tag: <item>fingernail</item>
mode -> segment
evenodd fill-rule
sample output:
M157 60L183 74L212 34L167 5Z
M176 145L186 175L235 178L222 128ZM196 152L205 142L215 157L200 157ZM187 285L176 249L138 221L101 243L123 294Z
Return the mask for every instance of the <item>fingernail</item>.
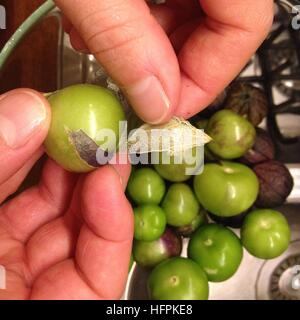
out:
M23 92L10 93L3 95L0 99L0 139L8 146L12 148L17 148L26 144L38 128L41 123L46 119L46 109L41 99L33 93L21 91Z
M128 98L130 102L133 106L138 116L143 120L148 123L153 124L157 124L161 122L169 111L170 106L170 102L158 78L154 76L151 76L125 89Z

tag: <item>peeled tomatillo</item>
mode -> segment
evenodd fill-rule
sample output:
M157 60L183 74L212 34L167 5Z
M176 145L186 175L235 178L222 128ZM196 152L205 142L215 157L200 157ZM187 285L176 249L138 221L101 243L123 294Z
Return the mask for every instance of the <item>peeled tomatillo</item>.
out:
M269 209L263 209L261 210L255 210L248 214L244 221L241 231L241 235L242 243L249 253L258 258L265 259L272 259L279 256L288 248L291 237L291 233L289 225L283 214L277 211Z
M131 175L129 180L127 189L128 193L135 203L140 205L149 204L154 204L158 205L161 201L165 193L166 188L164 180L161 177L154 169L150 168L140 168L133 171Z
M166 180L173 182L182 182L186 181L199 172L203 164L204 152L202 151L202 147L195 147L192 149L184 150L178 155L169 155L168 152L163 152L158 155L159 164L154 164L154 169L158 172L160 176ZM169 163L164 163L163 158L164 154L167 155L167 159L170 159Z
M203 173L194 177L194 191L199 201L206 210L218 216L225 217L229 217L237 215L249 209L254 203L258 195L259 187L259 182L254 172L246 166L238 163L223 161L219 163L205 164Z
M134 238L137 240L148 241L152 241L157 239L164 233L166 226L166 217L164 211L159 206L155 205L142 205L134 208Z
M200 209L200 206L195 195L192 190L187 184L183 183L174 183L169 188L161 205L165 212L168 224L175 227L182 227L191 224L198 214Z
M151 299L160 300L207 300L209 295L209 288L207 278L200 266L192 260L178 257L170 259L159 264L152 272L148 280L148 288Z
M52 118L50 128L45 142L45 146L47 154L66 170L74 172L88 172L99 166L96 156L98 148L105 145L103 152L114 153L118 146L119 138L119 122L126 119L122 106L116 97L112 92L105 88L98 86L86 84L80 84L68 87L51 94L48 99L51 106L52 114ZM111 139L107 142L99 133L101 129L107 129L114 133L115 139Z
M240 239L229 229L220 225L214 224L209 224L199 228L192 236L188 246L188 256L200 265L207 275L209 281L216 282L224 281L230 278L237 270L242 260L243 254L243 250Z

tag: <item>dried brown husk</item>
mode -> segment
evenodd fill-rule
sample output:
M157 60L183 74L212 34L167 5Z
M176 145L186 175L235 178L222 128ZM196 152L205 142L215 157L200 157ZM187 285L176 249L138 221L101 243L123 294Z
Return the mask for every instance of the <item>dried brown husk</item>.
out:
M261 123L263 119L267 116L268 110L268 103L267 98L265 94L261 89L250 84L240 82L242 83L236 83L232 85L228 93L228 96L225 105L225 109L229 109L245 117L255 126Z

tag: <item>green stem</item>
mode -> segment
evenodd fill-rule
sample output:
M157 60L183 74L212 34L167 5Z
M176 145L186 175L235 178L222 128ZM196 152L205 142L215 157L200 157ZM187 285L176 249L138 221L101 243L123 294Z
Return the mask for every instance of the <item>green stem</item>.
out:
M5 45L0 53L0 72L8 58L15 48L27 33L49 12L56 7L52 0L47 0L47 1L28 17L16 31L8 41Z

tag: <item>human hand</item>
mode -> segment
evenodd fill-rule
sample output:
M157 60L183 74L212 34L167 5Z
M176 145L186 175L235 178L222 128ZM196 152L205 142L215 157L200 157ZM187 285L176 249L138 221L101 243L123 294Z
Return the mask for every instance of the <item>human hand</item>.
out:
M156 123L167 121L173 114L188 118L205 108L233 79L247 62L267 35L273 21L273 0L168 0L162 5L150 5L150 10L145 0L85 0L54 0L70 21L66 23L66 30L70 35L73 46L78 50L91 52L123 90L138 115L147 122Z
M15 192L33 165L43 153L42 144L48 130L50 119L50 108L43 96L30 89L18 89L0 96L0 204L0 265L6 268L6 290L0 290L0 299L117 299L121 297L127 278L133 232L133 222L132 209L123 193L130 173L130 165L105 166L87 175L77 175L67 172L49 159L45 165L39 184L25 191L10 201L3 203L6 198Z

